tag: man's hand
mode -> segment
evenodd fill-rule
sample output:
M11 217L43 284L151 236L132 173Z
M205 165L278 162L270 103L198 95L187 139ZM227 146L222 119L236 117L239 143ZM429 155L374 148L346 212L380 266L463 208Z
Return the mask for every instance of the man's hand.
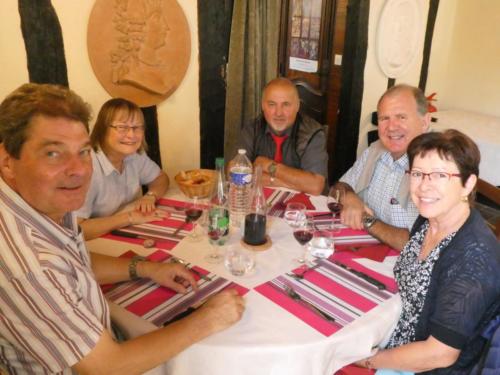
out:
M198 290L198 287L192 273L184 266L180 264L148 262L139 262L138 265L139 276L149 278L159 284L180 293L186 293L189 286L192 286L194 290Z
M212 329L212 333L220 331L230 326L241 319L241 317L245 308L245 304L244 300L235 289L228 289L213 296L197 310L194 314L199 315L200 319L203 319L208 326Z
M267 173L269 167L273 160L263 156L258 156L255 160L253 164L253 165L255 169L258 165L259 166L262 168L262 171Z
M342 224L354 229L358 230L363 229L362 218L367 213L372 214L372 210L368 208L358 196L354 192L350 191L346 191L344 198L342 202L343 208L340 215Z

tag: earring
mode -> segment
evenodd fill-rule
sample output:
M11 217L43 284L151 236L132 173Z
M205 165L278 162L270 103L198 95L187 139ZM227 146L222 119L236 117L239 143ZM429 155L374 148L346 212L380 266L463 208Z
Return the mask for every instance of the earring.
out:
M468 196L462 196L461 199L462 202L468 202Z

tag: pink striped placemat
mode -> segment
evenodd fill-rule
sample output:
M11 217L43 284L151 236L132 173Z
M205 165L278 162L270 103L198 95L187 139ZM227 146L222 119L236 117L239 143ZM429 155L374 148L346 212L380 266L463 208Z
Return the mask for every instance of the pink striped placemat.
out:
M191 267L211 280L200 279L199 275L193 274L198 284L199 290L195 292L192 288L188 288L188 293L184 294L178 293L168 288L159 285L148 279L142 279L110 285L103 285L102 288L105 295L109 300L123 307L129 311L150 322L159 327L172 320L190 308L196 307L203 303L207 298L214 294L227 288L233 288L237 290L240 295L246 294L249 290L237 284L227 280L200 267L186 264ZM147 257L150 260L160 262L168 262L172 256L165 251L159 250ZM131 250L126 253L122 254L122 257L131 257L135 255Z
M164 219L148 223L121 228L118 232L123 232L129 235L134 235L138 238L132 238L118 235L108 234L102 237L104 238L141 245L142 245L145 239L150 239L155 241L155 247L165 250L171 250L193 229L193 224L184 224L186 218L185 211L189 203L175 200L161 198L157 203L157 208L168 212L168 217ZM174 235L175 230L184 225L183 229Z
M397 288L394 280L354 262L352 254L346 253L334 254L330 260L318 260L318 267L305 272L302 279L295 276L305 271L302 267L284 275L278 277L255 288L260 293L297 317L326 336L331 335L394 295ZM380 290L375 286L351 272L332 262L334 260L340 262L356 270L366 274L385 284L388 289ZM335 320L331 322L321 316L312 308L302 301L295 300L287 294L286 287L291 288L303 299Z

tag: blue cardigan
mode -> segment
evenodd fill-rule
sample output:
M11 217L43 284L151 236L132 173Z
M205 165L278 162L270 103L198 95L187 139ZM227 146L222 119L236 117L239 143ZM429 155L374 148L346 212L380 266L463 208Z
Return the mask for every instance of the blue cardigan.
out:
M462 350L458 359L451 367L428 371L421 374L460 375L470 374L472 368L480 357L487 340L480 335L489 322L500 313L500 245L476 209L472 209L469 217L450 242L447 247L442 250L433 270L429 287L419 321L416 327L416 341L426 340L430 335L449 346ZM412 231L412 236L427 219L420 216L416 221Z

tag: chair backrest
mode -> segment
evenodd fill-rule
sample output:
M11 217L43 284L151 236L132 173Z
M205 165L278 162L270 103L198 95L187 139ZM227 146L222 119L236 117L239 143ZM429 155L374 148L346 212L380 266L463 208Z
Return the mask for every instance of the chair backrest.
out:
M478 204L478 209L483 215L489 225L492 229L498 239L500 240L500 188L497 187L479 178L477 184L477 193L485 197L489 201L482 204Z
M292 81L295 85L298 91L300 100L301 107L301 111L318 122L323 125L325 124L326 104L326 99L325 94L320 91L313 88L310 84L305 81L298 79L293 79Z
M484 331L483 335L488 341L481 357L477 364L472 368L470 375L496 375L500 374L500 314L496 318L491 321Z

